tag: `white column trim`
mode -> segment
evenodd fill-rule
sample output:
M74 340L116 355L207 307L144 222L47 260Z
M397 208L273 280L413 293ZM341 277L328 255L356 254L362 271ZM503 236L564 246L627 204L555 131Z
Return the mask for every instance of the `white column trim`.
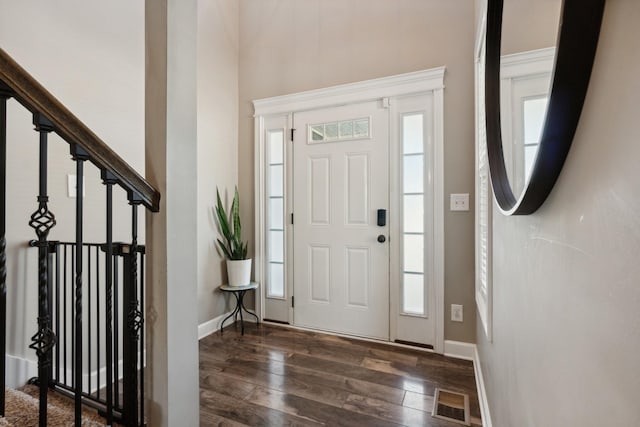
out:
M263 308L265 304L265 293L266 283L264 275L264 254L266 253L264 223L265 219L264 202L265 175L264 166L264 116L255 116L254 121L254 188L255 194L254 203L255 225L255 233L254 260L253 264L254 272L254 280L262 286L254 292L255 311L259 318L263 318Z
M434 178L434 215L433 219L434 225L434 246L433 263L434 269L436 313L436 337L434 345L434 350L438 353L443 353L445 349L444 340L444 318L445 314L444 299L444 211L445 207L444 196L444 86L433 91L434 101Z

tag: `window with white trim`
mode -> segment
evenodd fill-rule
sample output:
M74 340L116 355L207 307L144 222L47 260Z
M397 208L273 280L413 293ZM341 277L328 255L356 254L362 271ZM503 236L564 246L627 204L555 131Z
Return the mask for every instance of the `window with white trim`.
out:
M284 231L284 143L285 129L270 129L266 131L267 177L266 193L268 202L266 208L267 233L266 237L267 243L266 247L267 275L267 297L276 298L285 298L285 290L284 249L285 244Z
M424 112L401 114L402 167L402 209L403 213L402 228L402 256L401 260L402 270L402 313L414 315L425 315L425 277L424 261L425 257L424 208L425 193L424 188L424 165L425 161L424 144Z
M312 124L308 125L307 138L307 143L312 144L328 142L347 141L369 138L371 125L369 116L364 118L352 119L335 122Z
M492 208L491 210L492 197L486 143L486 138L480 138L477 148L478 155L477 166L477 186L476 190L477 200L476 227L476 301L480 317L482 321L487 336L490 336L489 326L490 306L491 291L490 293L491 267L491 232ZM484 126L480 126L482 130L478 133L484 133Z
M484 41L486 33L485 22L483 24L478 41L475 69L476 85L476 206L475 227L476 231L475 248L475 263L476 267L475 288L476 306L487 338L491 341L492 327L492 209L493 198L491 186L486 142L485 101L484 81L485 45Z

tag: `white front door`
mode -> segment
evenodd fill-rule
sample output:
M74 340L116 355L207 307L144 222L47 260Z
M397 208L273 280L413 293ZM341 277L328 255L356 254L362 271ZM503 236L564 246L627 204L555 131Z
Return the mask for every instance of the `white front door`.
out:
M294 221L293 232L294 324L299 326L385 340L389 339L389 228L388 223L389 209L389 110L383 107L381 100L364 103L298 113L294 113L293 122L296 129L293 146L293 205ZM386 210L386 225L378 225L378 210Z

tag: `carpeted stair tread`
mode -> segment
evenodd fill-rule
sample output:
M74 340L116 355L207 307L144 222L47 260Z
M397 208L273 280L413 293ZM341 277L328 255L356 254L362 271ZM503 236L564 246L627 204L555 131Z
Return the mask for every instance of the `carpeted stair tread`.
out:
M37 386L27 385L18 390L7 389L5 412L5 418L0 420L0 426L25 427L38 427L38 413L39 403L37 398L39 390ZM66 427L74 425L74 410L73 401L63 396L58 395L54 393L48 393L48 426L55 426ZM104 421L95 411L87 408L83 408L82 419L83 419L82 426L89 427L105 426Z

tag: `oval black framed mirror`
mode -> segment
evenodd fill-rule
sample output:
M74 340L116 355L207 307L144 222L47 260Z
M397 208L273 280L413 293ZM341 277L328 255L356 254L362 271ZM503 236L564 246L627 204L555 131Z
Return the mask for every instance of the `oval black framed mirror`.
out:
M527 134L535 134L535 144L526 144L522 141L510 140L511 131L504 131L512 125L502 122L505 111L505 101L501 102L501 85L504 91L504 85L501 78L505 74L503 43L503 27L513 28L515 24L503 25L503 14L506 2L517 2L517 7L522 8L522 3L529 2L534 9L540 6L539 0L488 0L487 6L485 58L485 106L487 151L493 192L500 209L504 215L524 215L534 213L546 199L559 175L573 140L586 94L598 40L605 0L558 0L557 38L553 38L555 46L530 52L534 55L547 55L548 69L547 83L548 95L540 94L534 97L523 96L519 99L533 101L521 104L522 108L512 113L515 118L530 115L532 123L527 131L525 125L517 125Z

